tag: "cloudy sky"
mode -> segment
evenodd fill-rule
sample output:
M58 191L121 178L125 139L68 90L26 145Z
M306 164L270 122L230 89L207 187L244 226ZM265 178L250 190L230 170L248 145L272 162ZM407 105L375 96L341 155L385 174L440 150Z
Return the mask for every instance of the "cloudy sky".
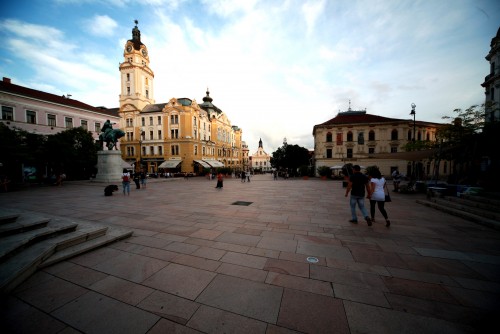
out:
M442 116L453 116L453 109L484 103L484 91L480 85L491 68L484 57L488 54L491 39L496 35L500 22L500 1L487 0L185 0L15 0L0 3L0 35L3 41L0 50L0 76L12 78L13 83L56 94L71 94L73 98L95 106L117 107L120 86L118 64L123 61L123 49L137 18L142 41L148 47L152 68L155 73L155 99L157 103L167 102L171 97L187 97L201 102L208 86L214 103L227 114L232 123L242 128L244 139L254 153L261 137L268 154L280 146L286 136L288 143L313 148L312 126L325 122L349 108L387 117L410 119L411 102L416 104L417 120L443 122Z

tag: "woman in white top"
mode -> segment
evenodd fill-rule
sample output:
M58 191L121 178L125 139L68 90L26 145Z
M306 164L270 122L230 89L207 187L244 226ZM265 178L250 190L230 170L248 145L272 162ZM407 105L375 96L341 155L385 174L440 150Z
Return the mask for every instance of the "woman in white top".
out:
M370 197L370 209L371 219L374 224L375 220L375 204L377 204L379 210L382 215L386 221L386 226L389 227L390 223L387 213L384 207L385 201L385 192L384 190L386 182L385 178L381 176L379 169L374 168L369 175L371 177L370 184L371 191L370 192L371 196Z

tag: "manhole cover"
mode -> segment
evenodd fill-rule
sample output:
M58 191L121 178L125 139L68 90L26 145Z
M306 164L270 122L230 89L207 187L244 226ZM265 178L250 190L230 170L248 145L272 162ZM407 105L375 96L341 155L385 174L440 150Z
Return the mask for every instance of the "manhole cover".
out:
M237 201L231 204L234 205L248 206L254 202Z
M318 258L314 257L307 257L307 261L310 263L317 263L319 262Z

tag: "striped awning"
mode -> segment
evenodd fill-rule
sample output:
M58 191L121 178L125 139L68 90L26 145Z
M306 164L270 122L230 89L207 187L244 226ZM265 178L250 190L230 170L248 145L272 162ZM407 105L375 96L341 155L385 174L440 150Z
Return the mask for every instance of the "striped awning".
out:
M224 164L216 160L202 160L205 162L210 165L210 166L215 168L220 167L224 167Z
M182 161L183 160L166 160L157 167L160 168L177 168L178 166Z
M210 168L211 166L209 164L202 160L193 160L197 163L206 168Z

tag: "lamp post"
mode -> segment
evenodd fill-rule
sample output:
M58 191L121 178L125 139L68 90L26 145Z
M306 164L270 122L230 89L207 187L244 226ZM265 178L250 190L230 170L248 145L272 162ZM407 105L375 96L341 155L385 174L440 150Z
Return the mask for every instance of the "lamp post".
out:
M141 127L139 137L139 172L142 168L142 138L144 134L144 131Z
M416 106L413 102L411 105L412 109L410 113L410 115L413 115L413 142L417 141L416 140L416 123L415 119L416 115L416 111L415 110Z
M413 115L413 141L414 145L416 141L416 120L415 122L416 116L416 112L415 110L416 106L413 102L411 105L412 109L410 113L410 115ZM412 180L414 180L416 176L415 166L415 162L413 159L412 164ZM415 150L415 147L414 148Z

